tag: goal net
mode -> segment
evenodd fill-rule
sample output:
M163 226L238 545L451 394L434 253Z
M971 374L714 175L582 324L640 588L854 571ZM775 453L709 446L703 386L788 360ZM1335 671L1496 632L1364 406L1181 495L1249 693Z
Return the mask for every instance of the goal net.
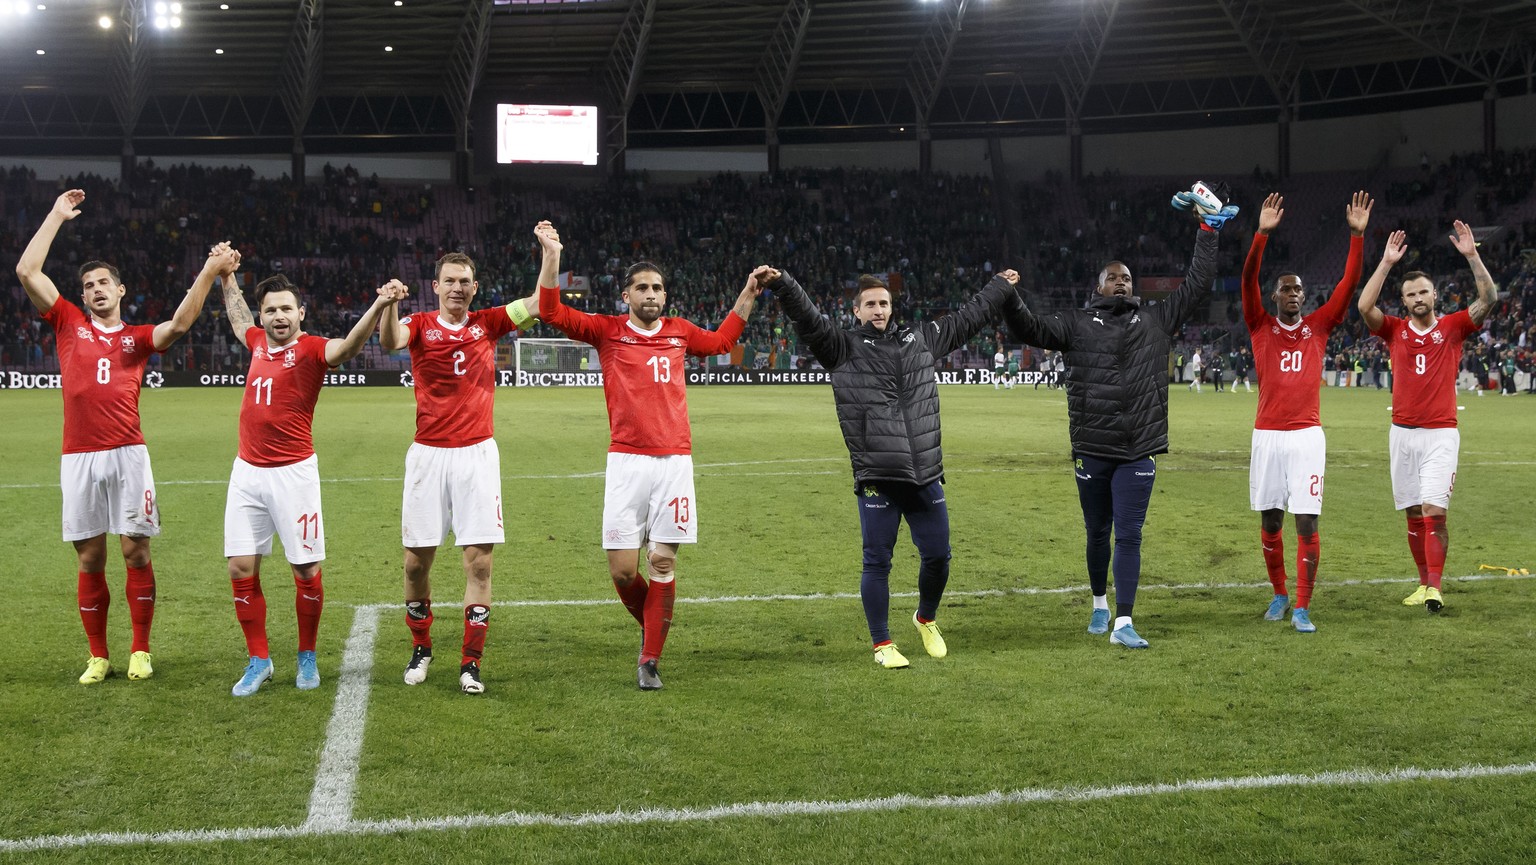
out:
M601 370L596 349L587 343L568 339L522 338L516 341L516 353L515 366L519 379L523 380L523 373L595 373Z

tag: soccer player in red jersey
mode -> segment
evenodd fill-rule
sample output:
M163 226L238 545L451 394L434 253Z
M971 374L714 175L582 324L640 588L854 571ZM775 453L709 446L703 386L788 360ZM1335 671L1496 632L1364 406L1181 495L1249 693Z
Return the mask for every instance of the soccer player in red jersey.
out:
M232 692L235 697L253 695L272 675L266 628L266 605L259 572L262 557L271 553L274 533L281 541L296 585L295 607L298 623L297 688L310 691L320 686L315 646L324 597L321 568L325 546L318 465L311 434L315 407L326 373L359 354L382 316L392 316L395 305L409 290L396 279L379 288L376 300L344 338L328 339L302 332L306 310L300 291L283 274L262 279L255 289L262 323L258 328L234 278L224 279L223 296L227 318L236 337L252 354L241 404L238 451L229 482L225 515L225 548L237 619L246 639L249 662Z
M151 354L162 352L192 327L215 280L237 268L240 257L224 243L216 246L170 320L154 325L127 325L121 319L121 302L126 292L116 268L102 261L90 260L78 268L85 311L65 300L43 269L51 245L62 224L78 216L86 193L76 188L60 195L20 258L15 270L30 299L55 331L63 390L64 422L61 484L63 495L63 539L74 544L78 558L77 602L92 655L79 682L93 685L113 674L106 634L110 594L105 577L107 532L119 534L127 572L126 591L133 633L128 671L130 681L153 676L149 639L155 602L155 580L149 542L160 530L151 465L140 426L138 402L145 366Z
M1496 302L1497 287L1481 259L1470 227L1457 219L1450 240L1465 258L1479 293L1466 310L1437 317L1435 282L1429 275L1416 270L1405 274L1400 289L1408 319L1385 315L1376 306L1388 273L1407 251L1405 233L1397 230L1389 236L1381 262L1364 287L1357 304L1368 327L1388 345L1392 373L1392 423L1389 440L1392 485L1396 508L1407 513L1409 547L1419 570L1420 586L1402 602L1410 607L1422 604L1433 614L1443 607L1441 580L1449 541L1447 517L1459 456L1455 383L1461 360L1463 341L1479 330Z
M387 352L409 347L417 408L415 439L407 453L402 518L406 620L413 638L413 652L403 677L408 686L424 682L432 658L430 572L438 549L451 529L462 554L465 573L464 624L459 683L463 694L484 693L480 667L488 625L494 545L504 542L499 452L493 436L496 340L516 329L525 329L536 319L536 295L518 299L504 306L475 310L469 308L478 288L474 260L456 251L438 259L433 287L439 309L402 318L385 317L380 320L380 344Z
M761 289L751 277L717 331L707 331L686 320L662 316L667 297L664 276L655 264L643 261L630 265L625 275L622 299L629 305L629 315L593 315L563 305L555 282L562 245L555 229L545 221L535 231L545 252L539 287L540 318L570 336L598 348L611 434L606 471L602 540L612 581L627 610L643 628L643 641L637 668L637 684L643 691L662 688L657 667L673 616L678 545L696 543L698 510L694 488L684 369L686 355L707 356L729 352L740 336ZM639 572L640 550L648 543L648 581Z
M1283 219L1283 197L1272 193L1263 202L1258 227L1247 257L1241 280L1244 317L1250 335L1260 390L1251 448L1250 477L1250 508L1261 513L1261 548L1274 596L1265 614L1266 620L1281 621L1290 602L1281 532L1286 508L1294 515L1298 543L1296 597L1291 621L1296 630L1307 634L1316 630L1310 618L1310 605L1320 554L1318 523L1323 498L1326 441L1319 417L1319 397L1327 342L1332 330L1343 321L1361 273L1363 238L1373 203L1368 194L1359 190L1345 209L1351 237L1345 272L1325 304L1307 317L1301 314L1306 292L1299 274L1280 273L1271 294L1277 313L1268 315L1261 300L1259 274L1267 239Z

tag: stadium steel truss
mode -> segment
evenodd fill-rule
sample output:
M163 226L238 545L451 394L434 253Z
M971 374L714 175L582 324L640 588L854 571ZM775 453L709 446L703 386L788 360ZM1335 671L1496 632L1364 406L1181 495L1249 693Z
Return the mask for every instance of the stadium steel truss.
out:
M179 30L152 27L155 0L44 0L45 8L0 16L0 151L32 154L45 139L51 152L132 153L136 141L303 152L306 147L470 152L477 106L486 99L595 102L604 108L608 159L620 158L625 146L767 145L774 161L778 143L1060 134L1249 123L1286 125L1294 120L1482 99L1490 116L1498 99L1536 88L1536 0L746 0L400 0L227 0L185 0Z

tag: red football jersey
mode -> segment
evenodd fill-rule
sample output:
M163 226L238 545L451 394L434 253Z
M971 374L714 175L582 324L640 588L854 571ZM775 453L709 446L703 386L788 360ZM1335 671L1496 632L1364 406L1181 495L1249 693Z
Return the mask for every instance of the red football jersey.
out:
M1430 329L1421 334L1410 320L1385 315L1382 327L1372 332L1389 344L1392 378L1392 423L1399 426L1425 428L1453 428L1457 426L1455 382L1462 362L1464 339L1480 330L1465 309L1439 318Z
M576 339L594 345L598 351L611 430L610 452L656 455L691 454L691 432L686 403L685 355L708 356L729 352L743 331L746 322L732 311L715 331L706 330L684 319L662 317L653 331L644 331L633 325L628 315L595 315L577 311L559 302L559 289L540 288L540 319Z
M1258 276L1267 235L1255 234L1244 268L1241 285L1244 316L1250 335L1254 358L1254 372L1260 387L1255 429L1296 430L1320 425L1319 398L1327 344L1331 331L1343 321L1361 272L1363 238L1352 236L1344 275L1325 304L1293 325L1287 327L1277 316L1266 312L1262 303Z
M445 323L437 312L419 313L401 319L407 327L417 408L416 442L433 447L468 447L493 436L494 393L496 384L495 341L517 328L504 306L471 311L465 322L455 326Z
M63 394L63 454L92 452L145 443L140 426L138 403L145 364L156 351L153 342L154 325L119 325L110 329L104 328L61 296L43 317L55 330Z
M270 347L264 329L252 326L246 333L247 344L252 352L240 411L238 455L241 459L253 465L267 467L288 465L304 460L314 453L311 434L315 405L329 367L325 358L327 339L306 333L284 347Z

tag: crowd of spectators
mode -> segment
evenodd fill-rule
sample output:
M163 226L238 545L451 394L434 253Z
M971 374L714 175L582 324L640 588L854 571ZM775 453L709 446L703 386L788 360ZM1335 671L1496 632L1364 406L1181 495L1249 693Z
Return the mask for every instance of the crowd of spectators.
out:
M0 189L0 257L14 261L60 190L78 186L88 193L83 215L58 235L48 267L63 287L81 261L99 257L117 264L129 289L123 315L134 322L166 318L212 242L229 238L242 252L244 285L282 269L305 290L310 332L339 335L352 325L382 281L396 275L419 290L414 304L427 303L432 262L447 251L466 251L478 261L482 304L503 303L529 292L539 266L530 228L540 219L552 219L567 240L563 267L587 279L590 294L576 304L594 312L621 312L618 281L628 263L644 258L659 263L668 278L670 312L711 327L724 318L752 267L767 262L794 274L838 324L852 325L847 296L859 273L883 273L892 284L903 317L922 320L954 309L1005 265L1022 271L1034 302L1049 310L1083 305L1103 262L1118 257L1139 277L1182 275L1194 234L1190 219L1168 207L1168 184L1104 174L1071 183L1057 175L1019 185L1000 203L989 178L861 169L797 170L761 175L720 174L682 185L660 184L641 172L590 185L532 187L501 179L470 193L381 180L329 165L314 184L259 178L249 169L143 164L126 185L91 175L41 182L26 169L8 169ZM1536 219L1526 219L1485 242L1483 257L1506 292L1478 341L1489 368L1501 368L1506 358L1527 371L1536 361ZM1455 157L1387 190L1386 200L1464 201L1468 188L1488 207L1505 208L1532 193L1536 149L1487 156ZM0 362L9 367L53 368L51 334L14 281L0 296ZM194 332L164 359L167 368L230 370L244 364L214 295ZM1247 343L1234 295L1213 295L1185 333L1184 351L1244 352ZM747 364L786 366L797 353L791 329L770 300L760 304L743 339ZM1439 274L1442 312L1462 308L1475 296L1469 272L1447 244L1411 250L1406 266ZM1335 368L1367 371L1385 362L1354 310L1329 345ZM1220 272L1236 275L1252 228L1246 213L1228 226ZM1368 257L1392 226L1419 237L1434 235L1449 216L1372 227ZM955 361L986 365L1003 334L984 332ZM1230 180L1237 200L1257 200L1274 179L1258 174ZM1271 243L1267 264L1282 264L1290 253L1283 233ZM1024 369L1039 367L1039 352L1025 352Z

